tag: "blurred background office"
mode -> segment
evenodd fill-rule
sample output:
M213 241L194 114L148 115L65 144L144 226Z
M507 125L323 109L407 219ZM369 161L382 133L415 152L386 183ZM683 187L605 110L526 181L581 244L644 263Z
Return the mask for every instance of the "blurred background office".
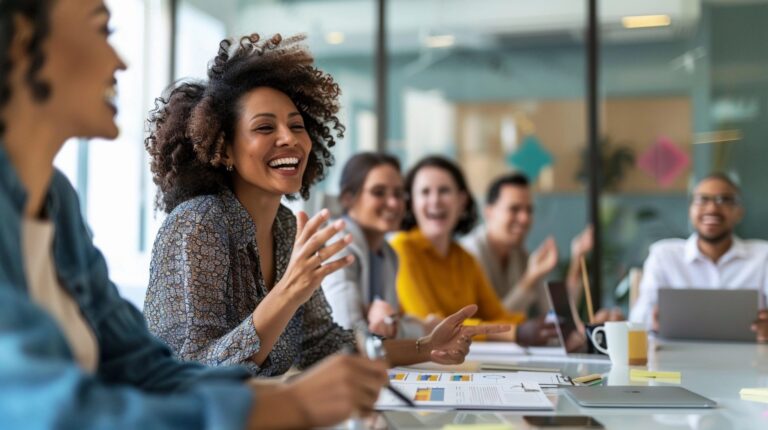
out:
M598 223L601 231L599 280L601 304L626 306L628 269L641 266L651 243L665 237L688 237L688 189L696 179L714 170L727 172L742 185L746 214L736 233L742 237L768 239L768 200L763 197L768 153L768 57L767 0L606 0L598 2L597 93L599 97L599 143L595 145L602 161L598 213L590 214L589 159L587 0L129 0L106 0L113 13L113 41L131 67L119 77L120 138L114 143L78 140L67 143L56 162L78 188L83 211L121 292L141 308L148 279L149 254L162 215L153 212L155 188L151 181L144 146L145 118L155 99L172 80L188 76L201 77L221 38L252 33L306 33L319 67L333 75L342 88L342 117L348 131L335 149L337 166L305 207L313 211L333 200L342 164L356 151L385 150L399 156L405 169L430 152L455 158L465 170L475 197L481 199L491 178L513 169L529 175L535 192L535 222L527 244L533 250L549 233L555 236L565 266L570 241L589 221Z

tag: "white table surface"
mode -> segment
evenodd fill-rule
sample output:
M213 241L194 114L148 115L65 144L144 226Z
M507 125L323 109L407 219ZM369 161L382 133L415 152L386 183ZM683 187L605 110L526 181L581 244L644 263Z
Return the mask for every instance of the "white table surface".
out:
M480 361L518 363L522 366L560 367L563 374L574 377L596 373L607 374L607 385L678 385L716 401L719 406L714 409L678 409L584 408L577 405L559 389L546 390L556 410L547 412L489 412L454 411L438 412L414 411L386 412L388 418L399 423L398 429L414 429L441 428L446 424L492 423L510 422L515 429L531 429L522 418L523 415L587 415L595 417L608 429L696 429L700 430L743 429L755 429L768 430L768 403L740 400L739 389L750 387L768 387L768 345L737 343L666 342L652 341L649 346L648 366L633 366L635 368L665 371L678 371L682 373L681 384L630 381L628 372L631 367L612 367L609 362L602 363L596 359L583 363L569 359L565 360L549 357L538 363L533 357L494 356L470 354L468 363L460 367L439 367L445 370L477 370ZM391 428L380 419L375 423L374 428Z

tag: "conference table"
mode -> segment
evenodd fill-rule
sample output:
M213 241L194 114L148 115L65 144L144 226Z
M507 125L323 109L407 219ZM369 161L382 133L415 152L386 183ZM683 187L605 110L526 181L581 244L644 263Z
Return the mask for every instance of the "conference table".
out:
M508 424L515 429L532 429L524 420L523 415L589 415L600 421L606 429L707 429L768 429L768 403L741 399L739 392L742 388L768 387L768 345L762 344L706 342L690 342L650 340L647 366L635 367L613 366L603 358L588 358L582 355L565 357L507 354L477 354L471 351L466 364L458 366L421 365L420 368L465 371L479 371L481 362L504 363L529 367L560 368L563 374L572 377L598 373L605 374L605 385L669 385L680 386L716 401L719 405L713 409L646 409L624 408L584 408L576 404L560 389L550 389L545 392L554 405L554 411L538 412L510 411L430 411L418 409L386 412L365 424L369 428L425 429L440 429L447 425L467 425L467 429L483 424ZM661 371L676 371L681 373L680 383L667 383L651 380L632 380L629 374L631 367Z

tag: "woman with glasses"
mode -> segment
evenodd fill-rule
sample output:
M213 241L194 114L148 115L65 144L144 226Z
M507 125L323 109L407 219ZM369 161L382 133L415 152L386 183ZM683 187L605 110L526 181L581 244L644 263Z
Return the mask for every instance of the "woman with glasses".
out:
M433 317L428 324L412 316L401 315L399 302L395 286L398 264L396 253L386 241L385 234L398 230L404 214L404 190L399 161L392 156L380 153L367 152L357 154L348 160L341 174L339 199L344 211L345 230L352 236L352 242L342 253L354 256L354 263L326 277L323 283L323 289L331 306L335 321L345 328L353 328L362 324L375 334L391 338L415 338L429 332L439 320Z

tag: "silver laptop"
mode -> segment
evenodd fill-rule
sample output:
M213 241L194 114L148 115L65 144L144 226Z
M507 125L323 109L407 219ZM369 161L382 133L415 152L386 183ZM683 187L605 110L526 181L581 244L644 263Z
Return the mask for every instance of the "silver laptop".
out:
M575 386L565 388L567 394L577 403L582 406L589 407L630 408L712 408L716 406L716 402L681 387L663 386L601 386L593 387Z
M671 339L737 341L755 342L755 335L749 328L757 315L759 303L759 291L747 289L684 289L662 288L658 290L659 322L659 334L662 338Z

